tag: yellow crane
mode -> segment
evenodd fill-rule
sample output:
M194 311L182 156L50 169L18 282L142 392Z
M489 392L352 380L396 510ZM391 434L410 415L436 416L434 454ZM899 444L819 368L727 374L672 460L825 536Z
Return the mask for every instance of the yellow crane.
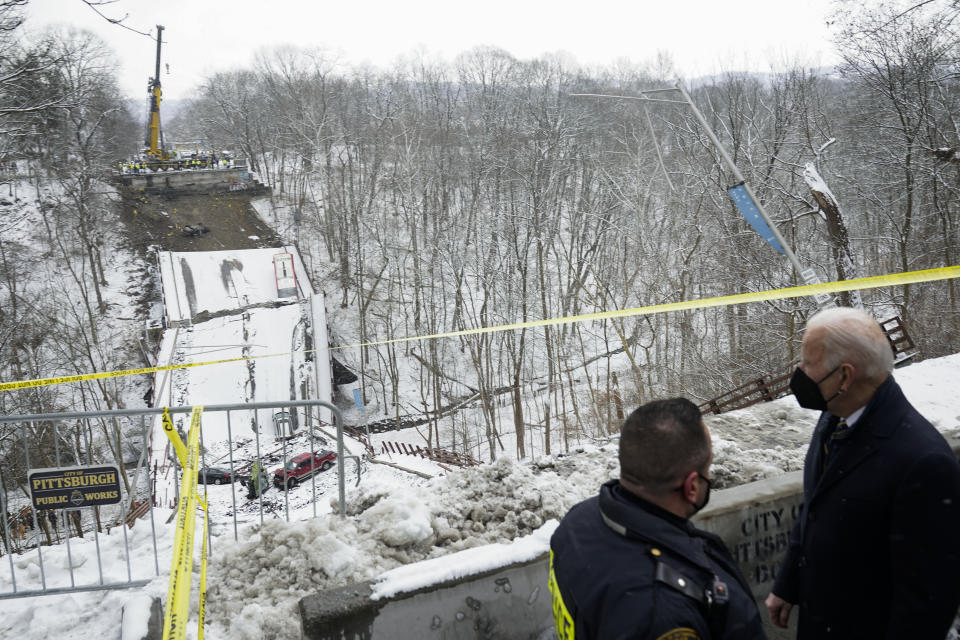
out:
M169 154L162 149L162 135L160 121L160 105L162 98L162 94L160 78L160 66L163 25L157 25L157 33L156 64L154 77L150 79L148 86L149 106L147 133L145 144L148 148L147 154L156 160L161 161L171 158Z

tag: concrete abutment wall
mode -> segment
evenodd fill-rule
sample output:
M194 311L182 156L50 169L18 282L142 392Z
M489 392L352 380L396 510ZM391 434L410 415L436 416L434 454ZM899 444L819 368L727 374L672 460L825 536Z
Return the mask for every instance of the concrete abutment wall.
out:
M514 640L545 640L554 638L551 597L547 588L548 554L534 560L480 575L472 575L453 582L376 601L371 599L371 582L366 582L308 596L300 602L303 637L310 640L417 640L476 638ZM751 586L770 640L794 639L796 632L796 611L791 615L790 628L785 630L770 626L764 603L786 553L790 533L803 505L802 471L795 472L714 492L710 504L695 520L697 526L720 536L730 548ZM960 453L960 442L951 442L955 453ZM498 588L506 584L512 585L510 591ZM454 553L449 562L457 562Z
M194 170L147 171L139 174L123 174L115 176L118 182L135 191L156 192L172 191L182 194L192 193L229 192L240 191L258 193L265 189L248 170L244 165L230 168Z
M380 600L372 600L371 582L359 583L305 597L300 602L303 637L313 640L339 640L384 638L451 639L496 638L538 639L551 637L553 621L550 594L546 586L547 560L545 556L528 563L516 564L491 572L471 576L435 587Z

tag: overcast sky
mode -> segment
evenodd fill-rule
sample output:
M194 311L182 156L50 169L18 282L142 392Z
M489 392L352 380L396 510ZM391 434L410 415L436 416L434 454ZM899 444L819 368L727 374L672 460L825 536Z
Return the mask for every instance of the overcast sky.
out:
M400 56L422 49L447 60L477 45L499 46L522 60L562 50L584 65L609 64L622 57L639 63L653 59L659 50L669 52L682 76L687 78L723 70L769 70L770 61L789 59L816 66L836 63L825 20L831 1L735 0L726 3L715 0L551 0L485 0L469 3L434 0L340 0L333 2L322 0L116 0L100 9L135 30L155 33L155 24L165 25L162 63L170 66L160 74L165 98L186 98L207 73L249 65L258 50L283 45L326 48L348 64L365 62L387 68ZM38 30L57 22L91 30L109 43L119 56L121 89L132 97L146 96L147 81L154 73L155 44L146 37L107 22L79 0L31 0L27 8L28 28Z

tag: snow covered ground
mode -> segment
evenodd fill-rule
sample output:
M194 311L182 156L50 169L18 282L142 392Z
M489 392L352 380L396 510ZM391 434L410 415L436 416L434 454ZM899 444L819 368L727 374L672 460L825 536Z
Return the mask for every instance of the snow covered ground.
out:
M546 544L553 526L573 504L593 494L602 482L617 475L616 439L572 445L570 455L546 456L540 432L526 447L532 462L517 463L515 437L502 432L504 447L495 463L449 473L432 461L404 454L379 454L383 441L423 445L425 440L417 428L371 435L377 458L402 468L362 461L359 486L355 460L346 462L347 517L337 517L337 471L328 471L286 494L270 488L260 501L247 501L241 485L206 486L212 517L206 636L214 640L230 638L299 638L298 600L309 593L359 580L383 578L376 591L384 596L412 580L441 580L478 566L492 566L535 553ZM289 399L291 387L311 377L311 365L303 358L303 309L276 299L271 250L184 254L169 264L189 265L195 296L190 315L206 314L207 320L166 332L159 363L189 362L278 353L282 356L180 370L158 379L155 405L210 404ZM151 583L138 589L0 600L0 638L121 638L121 609L129 609L122 629L133 630L146 614L149 597L165 598L173 538L169 508L154 509L160 574L157 578L149 517L127 532L131 554L128 562L121 528L83 540L72 538L69 560L65 544L42 549L48 589L69 585L68 563L74 566L78 584L98 581L95 545L101 545L105 581L146 579ZM714 475L719 489L801 468L815 413L798 408L791 397L738 412L707 417L715 445ZM960 401L952 389L960 364L960 355L912 364L895 374L915 404L944 434L960 438ZM20 591L40 588L39 558L35 552L0 559L0 592L11 591L11 563ZM270 473L284 458L315 446L305 435L278 445L271 436L272 416L265 412L256 419L265 426L263 449ZM109 259L114 272L129 263L125 278L112 278L106 294L118 308L132 306L123 288L143 268L129 254L118 252ZM226 430L222 416L205 415L205 465L224 465ZM479 412L470 406L455 416L477 457L488 449ZM28 215L7 221L5 240L15 236L27 247L40 210L27 207ZM253 456L253 433L239 428L233 434L237 457ZM347 423L360 424L373 415L389 414L383 406L349 410ZM424 559L437 559L431 576L409 575L404 566ZM50 289L74 291L61 272L52 270L42 281ZM359 456L364 450L358 441L347 438L347 454ZM401 376L414 380L412 359L401 363ZM188 637L196 638L196 592ZM191 307L183 277L176 295ZM320 447L333 448L333 433L328 427ZM352 326L349 310L338 310L344 327ZM441 446L448 444L451 431L443 427ZM124 368L123 354L117 354L119 364L102 368ZM506 404L501 425L510 424ZM234 513L239 540L234 540Z
M376 578L409 563L473 549L431 576L435 580L451 577L468 564L488 565L526 556L545 545L553 526L573 504L593 494L602 482L617 475L616 442L582 447L569 455L541 457L534 463L518 463L505 456L494 463L439 476L429 480L385 466L366 463L359 488L348 475L347 517L333 516L335 471L319 475L318 486L327 492L319 501L315 518L307 484L291 492L289 524L279 511L267 512L261 527L257 505L248 505L241 515L239 541L234 542L232 518L228 517L232 485L210 486L213 548L209 570L206 637L212 639L299 638L298 600L308 593L356 581ZM121 607L145 613L145 596L165 597L173 530L165 521L170 510L156 509L161 575L144 588L104 593L94 592L0 601L0 637L27 640L55 637L83 640L120 637ZM777 401L707 419L714 437L715 457L713 472L723 487L799 469L816 413L798 408L791 396ZM909 365L894 374L913 403L947 436L960 437L960 399L954 391L960 360L960 354ZM154 573L149 527L138 524L130 534L135 578ZM105 557L114 560L108 571L125 575L122 535L118 530L99 538ZM25 589L38 579L36 553L16 557L18 588ZM74 560L81 572L90 572L90 541L73 540ZM45 564L62 568L67 559L64 547L44 548ZM411 577L390 573L376 591L386 595ZM9 576L0 571L0 591L9 589ZM282 495L271 489L264 497L275 501ZM187 637L197 637L194 618ZM505 545L522 537L518 545ZM196 617L196 593L192 613Z
M37 332L34 348L43 376L73 375L93 370L106 371L142 366L137 341L143 324L135 318L142 291L150 285L154 268L125 244L121 228L114 212L108 209L95 228L104 249L101 254L105 279L98 286L104 311L98 309L92 275L85 254L77 245L74 211L62 185L52 180L15 179L5 184L0 200L0 231L7 267L14 275L4 284L8 290L12 285L20 304L18 314L23 316L31 332ZM83 394L79 386L61 387L47 396L45 408L68 406L80 410L105 405L99 393ZM143 377L103 382L118 402L129 406L141 401ZM84 359L70 359L79 349L85 349ZM108 185L102 185L105 199L112 192Z
M332 469L286 494L270 488L260 501L247 501L241 485L206 486L212 517L206 636L214 640L230 638L299 638L298 601L305 594L359 580L382 578L376 591L384 596L412 580L443 580L475 566L492 566L542 550L554 525L573 504L593 494L602 482L617 475L616 439L571 444L571 454L546 456L539 431L526 447L530 462L517 463L514 435L504 432L496 463L449 473L434 462L407 454L379 454L383 441L424 445L423 434L414 428L370 436L378 458L402 468L362 461L359 486L355 460L346 462L347 518L336 517L337 475ZM190 315L206 313L207 320L167 332L159 357L161 364L280 353L284 356L180 370L158 380L155 405L210 404L289 399L291 386L309 378L311 365L303 358L304 341L300 330L305 313L299 305L276 299L271 249L260 255L232 252L183 254L193 280L195 300ZM48 589L69 584L68 564L73 564L78 584L98 581L95 546L99 544L104 558L104 581L149 579L148 586L136 589L0 600L0 638L121 638L121 609L129 609L122 629L133 630L146 614L149 597L165 598L173 537L169 508L154 509L160 577L156 573L149 517L127 532L132 556L127 560L121 528L83 540L72 538L70 559L64 544L42 549ZM801 468L815 413L798 408L791 397L737 412L707 418L715 444L714 476L719 489ZM960 362L958 355L914 364L895 373L908 395L933 423L948 436L960 437L960 402L953 389ZM0 559L0 592L11 591L11 564L20 590L40 589L39 557L35 552ZM478 409L468 406L442 427L441 447L448 444L453 423L460 426L477 458L488 450ZM123 288L144 266L120 250L109 258L114 274L127 264L125 278L112 278L107 291L111 305L126 309L132 304ZM222 418L208 413L204 420L205 464L224 464L226 431ZM292 454L315 447L305 435L277 444L268 431L263 434L268 473ZM3 232L29 248L31 229L39 229L39 209L31 205L20 219L9 218ZM382 405L348 411L347 423L356 424L391 413ZM251 458L253 433L234 429L235 456ZM56 269L41 280L49 290L75 290ZM433 575L409 575L404 566L424 559L435 559ZM413 359L401 361L401 378L415 380ZM352 309L337 310L343 327L355 326ZM358 441L347 438L347 454L359 456L364 450ZM123 368L129 357L118 353L116 367L108 357L103 368ZM188 637L196 638L196 592ZM332 432L328 427L320 447L334 447ZM272 416L265 413L256 419L270 430ZM190 309L184 279L178 294ZM500 425L510 425L507 404Z

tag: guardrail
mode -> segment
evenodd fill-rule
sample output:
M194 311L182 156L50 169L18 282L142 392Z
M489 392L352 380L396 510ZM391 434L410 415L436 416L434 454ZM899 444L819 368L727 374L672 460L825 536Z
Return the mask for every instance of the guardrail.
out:
M433 448L429 447L423 448L417 445L412 445L405 443L393 441L381 441L381 453L393 453L419 456L439 463L443 463L462 467L477 466L482 464L468 455L437 448Z
M120 526L125 567L104 566L102 548L108 542L117 543L110 530L129 517L129 506L134 498L147 499L149 489L137 485L136 479L145 474L146 456L142 454L136 465L133 483L127 484L128 471L123 464L103 456L94 436L94 427L121 427L110 419L111 411L90 413L0 416L1 456L5 471L0 477L0 532L9 568L9 578L0 578L0 599L143 586L159 573L153 511L149 510L154 561L151 573L146 566L132 566L127 526ZM143 453L148 449L149 429L144 414L125 415L125 445L132 439L141 439ZM84 475L87 469L107 471L97 475L96 482L116 484L107 490L92 490L94 480ZM97 559L93 580L84 580L78 573L91 574L86 562L92 555ZM67 551L61 562L45 563L45 555L62 554L62 543ZM35 551L37 561L27 560L21 556ZM135 580L134 569L140 570Z
M712 413L718 414L748 407L761 402L768 402L788 394L790 379L800 360L795 360L771 375L759 377L699 405L702 414ZM894 353L896 365L916 356L918 351L899 315L879 323L885 334Z
M181 500L183 465L162 434L163 414L190 414L194 407L180 407L0 416L0 510L0 556L5 555L10 575L0 575L0 599L142 586L160 574L153 507L172 507ZM359 482L359 458L344 455L342 417L338 409L325 401L305 400L297 401L204 406L204 425L220 420L227 434L223 465L234 479L251 466L252 459L282 463L301 448L314 445L313 425L320 422L314 411L321 406L331 410L337 427L338 481L341 517L345 511L345 462L348 457L357 461ZM128 532L139 518L149 519L154 560L152 568L132 561ZM293 439L269 437L261 449L261 410L271 416L278 409L288 412L301 427ZM103 491L90 490L87 482L74 484L85 490L71 496L66 478L82 476L92 470L112 474L117 486ZM290 520L288 491L284 490L282 503L275 499L271 506ZM232 488L231 514L235 540L238 536L236 487ZM255 433L234 441L233 424L252 426ZM134 465L121 462L122 452L139 448L139 459ZM199 432L200 466L213 465ZM104 557L116 557L118 550L126 560L125 565L103 562ZM165 476L175 487L165 496L159 488ZM264 504L262 494L258 498L260 520L263 524ZM318 493L314 483L312 498L314 515ZM111 503L95 502L109 492ZM237 452L249 450L250 461ZM61 496L51 489L65 487ZM167 432L176 432L169 419ZM22 557L35 552L36 560ZM104 554L103 546L114 547ZM44 561L50 555L55 562Z

